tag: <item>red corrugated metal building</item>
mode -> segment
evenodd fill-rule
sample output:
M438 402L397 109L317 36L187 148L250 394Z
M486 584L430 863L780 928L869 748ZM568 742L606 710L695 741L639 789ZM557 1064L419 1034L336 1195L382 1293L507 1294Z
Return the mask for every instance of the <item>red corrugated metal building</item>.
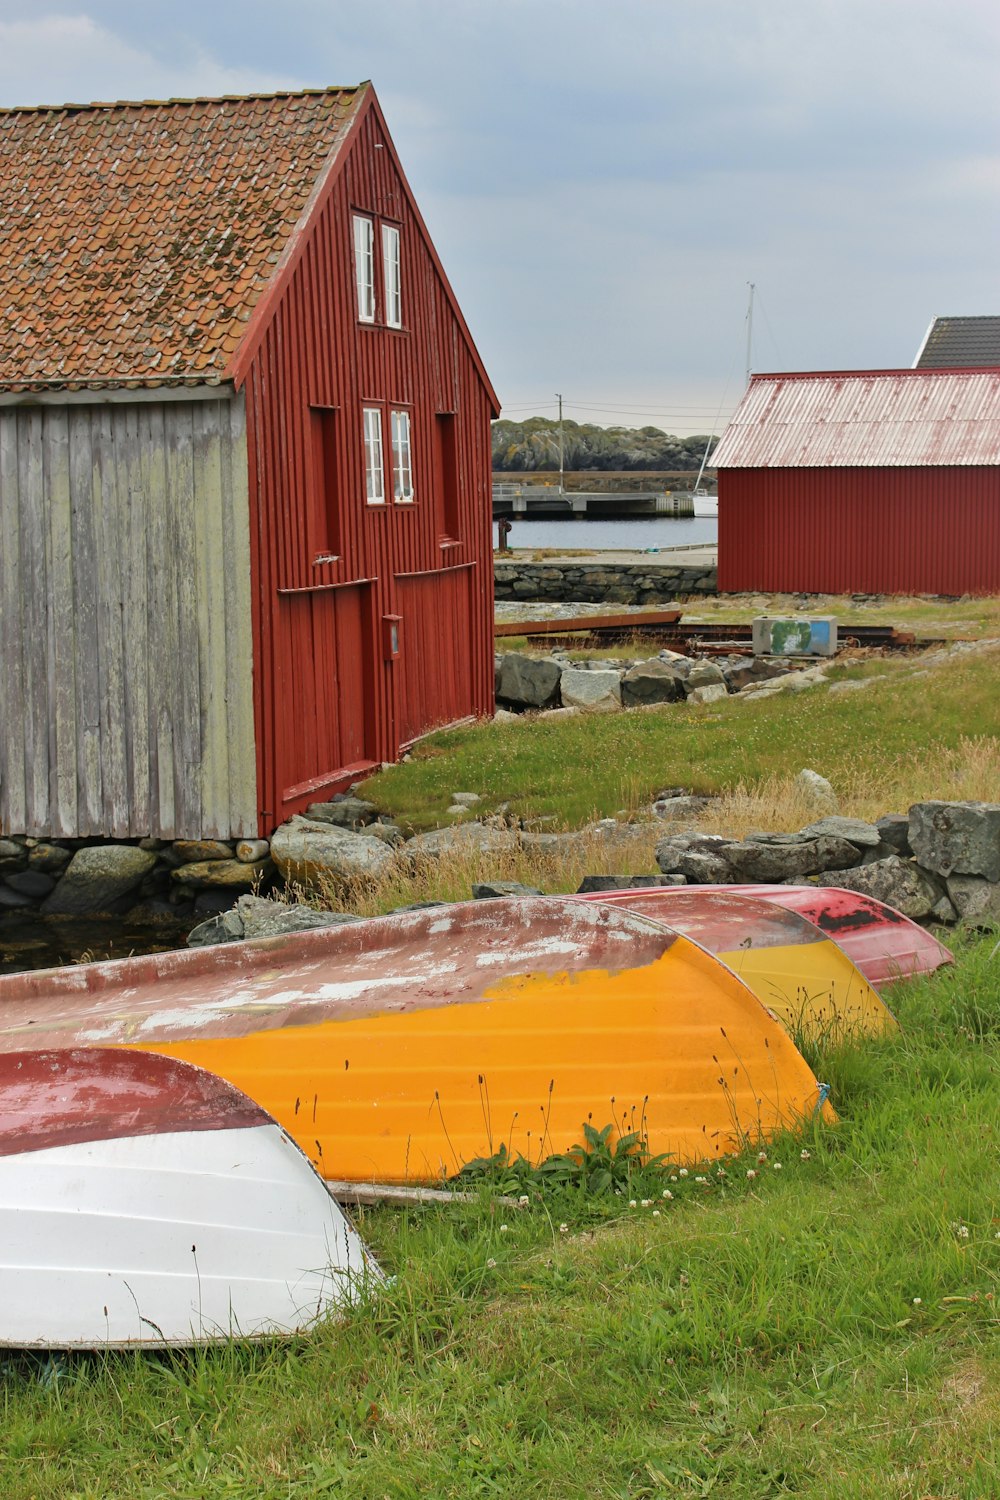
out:
M493 711L493 608L490 427L498 402L402 170L371 85L232 98L0 111L3 158L0 333L0 531L8 538L1 575L0 830L43 834L176 836L260 834L377 766L432 727Z
M756 374L710 460L718 469L719 521L719 589L727 592L886 593L983 594L1000 592L1000 368Z

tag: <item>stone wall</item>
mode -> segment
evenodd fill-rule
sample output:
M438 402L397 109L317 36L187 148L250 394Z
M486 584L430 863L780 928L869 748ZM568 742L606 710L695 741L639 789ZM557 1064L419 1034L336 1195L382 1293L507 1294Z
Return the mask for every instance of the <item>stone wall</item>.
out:
M686 594L713 594L717 592L717 571L714 565L618 564L608 561L573 560L537 562L497 560L494 566L496 599L501 600L645 604L666 603Z

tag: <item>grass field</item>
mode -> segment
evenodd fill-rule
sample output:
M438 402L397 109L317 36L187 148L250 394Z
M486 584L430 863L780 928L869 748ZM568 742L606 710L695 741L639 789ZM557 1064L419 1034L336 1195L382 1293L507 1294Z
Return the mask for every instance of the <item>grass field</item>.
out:
M666 1500L666 1496L802 1497L806 1500L979 1500L1000 1493L1000 1200L997 1093L1000 1076L1000 959L990 938L967 943L955 968L892 992L903 1030L897 1039L811 1059L832 1088L841 1123L777 1143L711 1172L649 1174L601 1198L567 1185L510 1208L486 1185L472 1201L444 1208L366 1211L360 1225L393 1281L345 1320L288 1345L169 1354L71 1358L9 1357L2 1370L4 1431L0 1491L6 1500L132 1497L393 1497L521 1497L525 1500Z
M591 818L641 812L661 788L677 785L699 792L750 790L787 779L806 766L831 779L847 810L869 815L901 810L919 798L985 796L985 790L967 791L969 766L989 762L987 777L997 782L996 738L1000 732L999 650L986 650L927 666L918 658L879 659L830 668L832 681L873 681L861 690L837 694L822 686L801 694L751 701L738 696L702 708L673 704L615 714L587 714L569 718L530 717L515 723L477 724L432 736L416 746L410 762L389 768L367 782L365 794L418 830L443 823L453 791L478 792L485 813L504 804L524 819L553 818L553 826L580 827ZM970 758L969 745L980 742Z

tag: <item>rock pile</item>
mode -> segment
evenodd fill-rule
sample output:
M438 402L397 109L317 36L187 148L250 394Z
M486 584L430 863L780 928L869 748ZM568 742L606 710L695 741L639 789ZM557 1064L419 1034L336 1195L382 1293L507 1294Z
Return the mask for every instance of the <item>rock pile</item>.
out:
M987 923L1000 922L1000 803L927 801L913 805L907 815L889 814L873 824L835 815L825 817L792 834L755 833L740 841L696 833L668 834L656 847L656 862L662 873L681 877L685 883L812 883L839 886L872 896L917 921Z
M508 713L562 709L607 711L681 701L707 704L737 692L745 696L767 696L783 690L801 691L827 680L822 665L794 667L786 660L739 655L694 659L665 649L651 659L612 661L605 660L571 661L564 653L540 658L512 652L495 658L495 698L501 711Z

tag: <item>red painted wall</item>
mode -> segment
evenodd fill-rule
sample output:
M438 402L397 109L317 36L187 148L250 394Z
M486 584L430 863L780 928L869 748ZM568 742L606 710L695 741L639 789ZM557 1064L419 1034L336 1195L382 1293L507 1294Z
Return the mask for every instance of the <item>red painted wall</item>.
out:
M246 370L255 618L255 680L261 833L340 788L434 725L493 710L493 605L490 422L494 400L446 287L435 255L415 212L382 119L374 104L361 114L341 168L317 201L300 253ZM358 322L351 219L354 210L375 219L398 225L401 233L402 330ZM386 491L391 496L389 407L410 411L414 501L412 505L366 505L362 407L382 404ZM384 646L384 616L399 616L399 657L387 661ZM338 561L317 563L316 557L333 551ZM381 259L376 259L376 277L381 305ZM327 423L326 448L317 430Z
M1000 469L978 466L928 468L746 469L719 471L719 589L727 592L890 593L981 594L1000 592Z

